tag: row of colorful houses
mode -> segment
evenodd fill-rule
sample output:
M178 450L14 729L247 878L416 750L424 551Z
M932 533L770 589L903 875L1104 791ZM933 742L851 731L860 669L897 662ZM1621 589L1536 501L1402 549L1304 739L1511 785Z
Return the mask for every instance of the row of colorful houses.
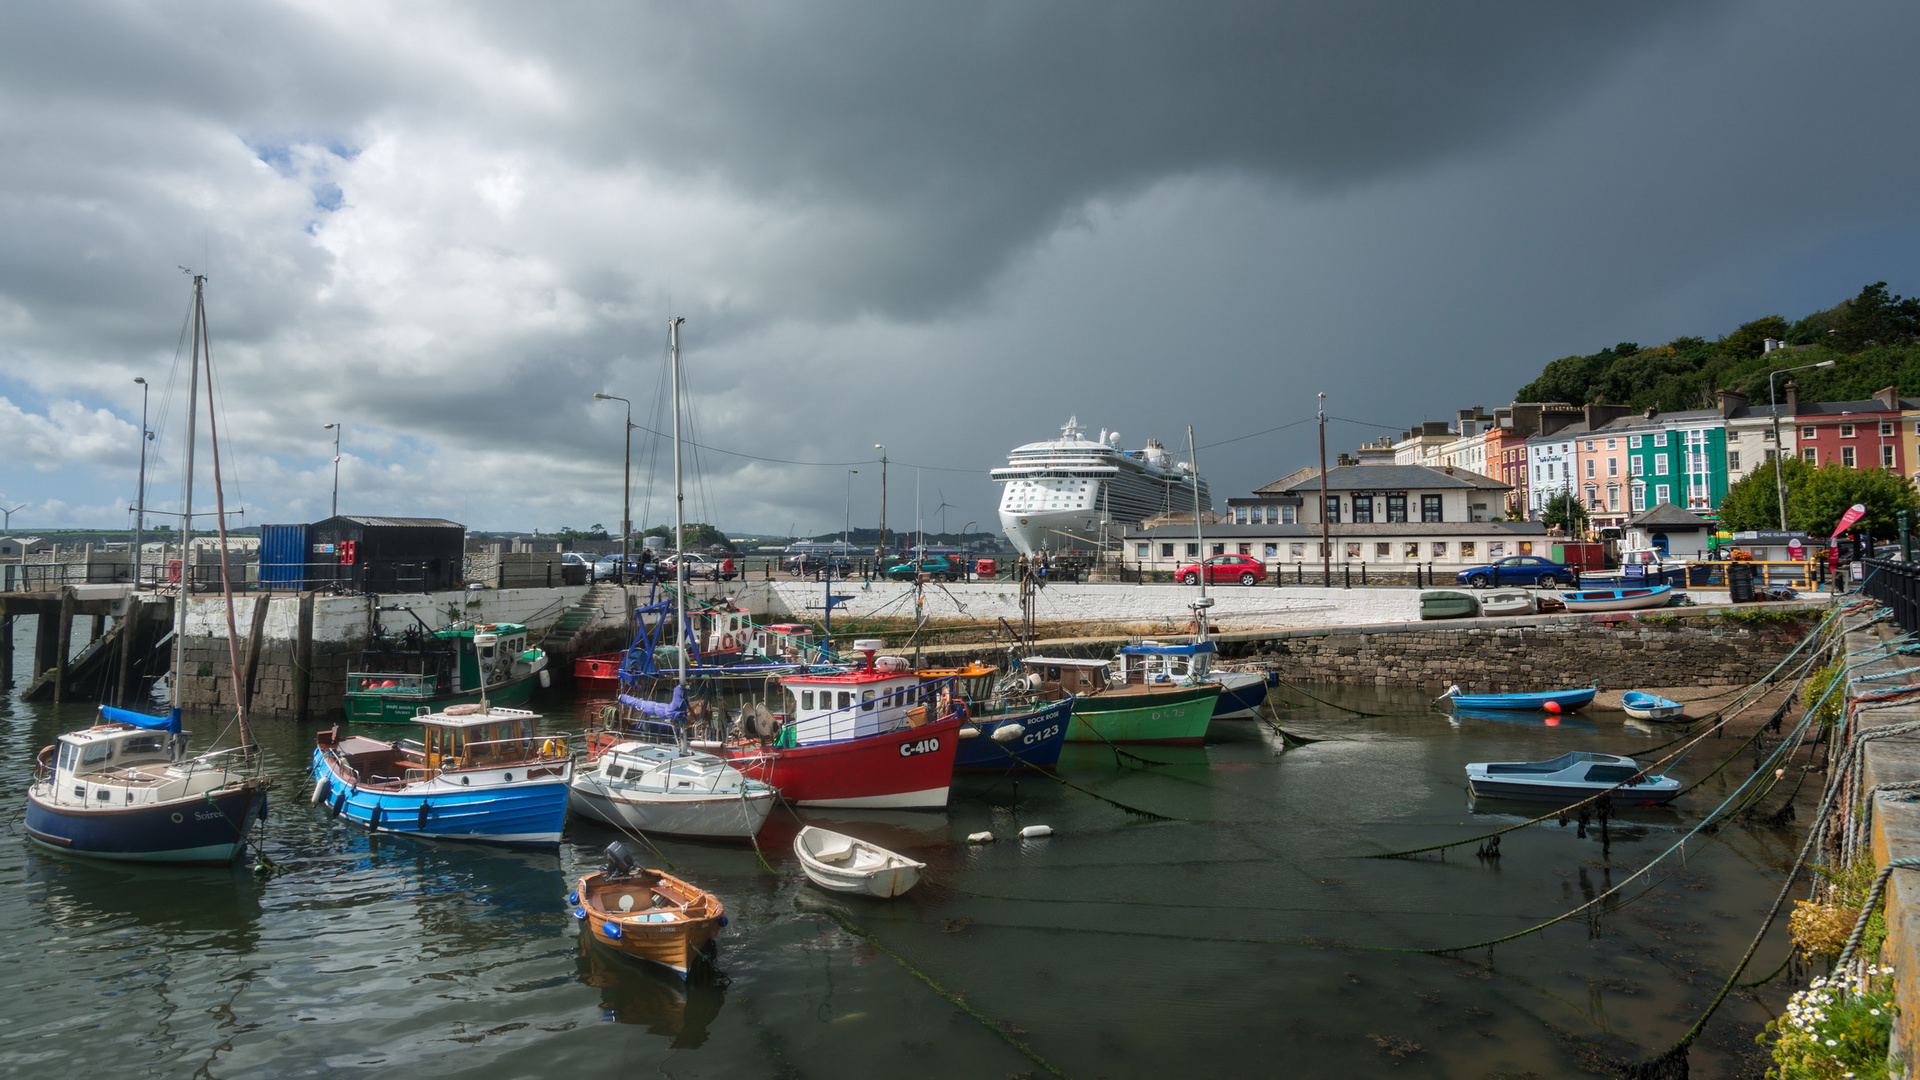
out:
M1519 403L1486 412L1479 407L1459 411L1452 421L1432 421L1361 448L1376 460L1391 451L1394 463L1476 472L1507 485L1503 515L1512 520L1538 520L1553 497L1569 494L1586 506L1593 529L1621 528L1629 519L1665 502L1711 519L1731 486L1782 451L1818 466L1835 464L1850 468L1885 468L1920 484L1920 398L1902 398L1892 386L1862 401L1802 402L1796 384L1788 382L1776 413L1771 403L1751 404L1739 393L1720 390L1715 408L1662 412L1635 412L1623 406Z

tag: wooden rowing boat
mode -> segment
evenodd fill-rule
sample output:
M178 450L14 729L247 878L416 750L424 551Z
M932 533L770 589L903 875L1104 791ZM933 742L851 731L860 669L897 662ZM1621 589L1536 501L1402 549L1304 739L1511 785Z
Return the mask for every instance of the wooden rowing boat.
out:
M696 963L713 958L719 931L727 923L723 904L715 895L661 871L635 867L623 844L616 842L607 847L608 868L580 877L576 892L568 898L575 904L573 913L597 942L628 956L663 967L685 978Z
M1661 585L1654 587L1561 592L1560 598L1568 610L1574 612L1595 612L1646 609L1666 606L1672 598L1672 586Z

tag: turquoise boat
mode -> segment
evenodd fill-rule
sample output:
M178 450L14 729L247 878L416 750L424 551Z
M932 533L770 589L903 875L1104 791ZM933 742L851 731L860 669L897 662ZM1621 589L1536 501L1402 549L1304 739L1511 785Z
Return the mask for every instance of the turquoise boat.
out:
M456 624L439 630L414 629L362 654L356 670L348 671L344 709L347 720L359 723L412 723L420 713L441 711L451 705L480 703L483 677L486 700L494 706L519 707L529 702L536 681L545 685L547 656L539 647L528 645L528 628L516 623Z
M1448 700L1457 708L1483 710L1527 711L1547 709L1550 704L1555 708L1551 711L1570 712L1592 703L1598 688L1586 688L1533 693L1466 694L1455 684L1438 700Z

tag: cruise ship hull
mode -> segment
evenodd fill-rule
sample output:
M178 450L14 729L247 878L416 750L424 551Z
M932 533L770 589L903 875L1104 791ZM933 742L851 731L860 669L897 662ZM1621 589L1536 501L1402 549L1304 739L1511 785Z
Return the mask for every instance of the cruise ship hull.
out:
M1016 549L1025 555L1034 556L1043 551L1057 554L1069 550L1082 551L1097 549L1101 544L1103 527L1100 513L1084 511L1065 511L1030 513L1015 513L1001 510L1000 518L1004 533ZM1105 531L1110 534L1114 531L1109 526Z

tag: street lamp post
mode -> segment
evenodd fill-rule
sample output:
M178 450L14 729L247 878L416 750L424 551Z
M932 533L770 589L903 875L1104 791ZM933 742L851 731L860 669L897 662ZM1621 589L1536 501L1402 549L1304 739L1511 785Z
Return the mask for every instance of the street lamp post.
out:
M136 516L133 539L133 584L137 588L141 580L141 555L143 550L144 496L146 456L146 443L154 437L148 426L148 407L149 385L143 377L135 377L134 382L142 386L143 398L141 433L141 443L136 506L135 510Z
M332 508L331 516L338 517L338 499L341 452L340 442L343 425L339 423L327 423L322 430L332 430L335 435L335 453L333 457L334 474L333 479Z
M624 581L624 576L627 571L630 554L631 523L630 518L630 487L631 433L635 426L631 419L631 401L622 397L597 392L593 399L619 401L626 405L625 436L625 454L623 466L623 496L621 566L618 580Z
M847 469L846 516L843 525L843 545L842 556L850 558L848 554L850 547L850 515L851 493L851 481L853 476L857 475L858 470Z
M1818 363L1774 371L1769 374L1771 421L1775 445L1775 462L1776 491L1778 503L1779 525L1782 532L1786 532L1784 464L1785 452L1780 435L1779 414L1775 378L1780 374L1834 366L1835 360L1827 360Z
M875 444L874 448L881 451L882 477L882 495L880 517L880 537L879 556L882 563L887 556L888 544L888 537L886 523L887 495L887 473L888 461L883 444ZM884 568L877 565L876 569Z

